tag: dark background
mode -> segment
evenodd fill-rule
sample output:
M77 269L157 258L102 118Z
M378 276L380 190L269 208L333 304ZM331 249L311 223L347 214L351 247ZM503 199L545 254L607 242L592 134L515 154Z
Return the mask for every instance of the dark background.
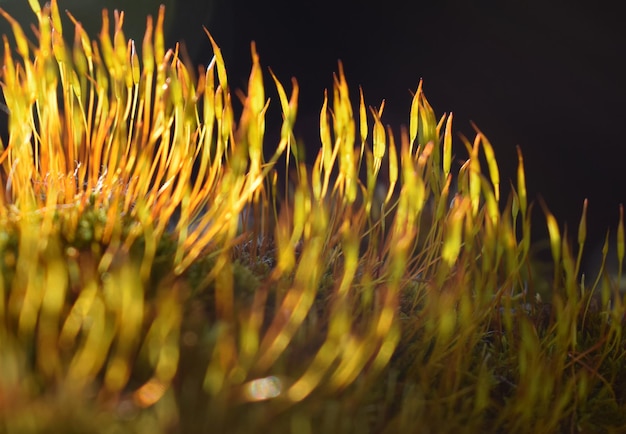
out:
M200 25L206 25L224 50L232 88L245 88L250 66L250 41L254 39L264 67L270 67L286 86L293 75L301 86L299 134L314 147L318 146L315 127L325 88L332 87L332 76L341 58L356 105L359 85L363 87L367 105L378 106L386 98L383 120L397 129L407 123L412 91L423 77L426 95L438 116L446 112L455 112L455 130L473 139L472 120L488 136L496 151L504 185L515 178L517 144L524 153L528 188L532 199L541 195L561 223L567 223L571 234L576 231L585 197L589 199L589 234L599 241L609 226L614 228L618 219L618 205L626 200L625 144L623 138L626 66L622 60L626 47L626 31L616 7L599 2L523 1L441 1L426 3L392 0L374 3L338 0L326 1L171 0L168 42L184 40L189 54L196 63L208 63L212 53ZM273 119L278 119L278 103L268 75L268 96L274 99ZM543 236L542 210L535 208L537 236ZM156 2L143 1L145 13L156 11ZM455 147L458 158L467 157L459 139ZM133 10L128 19L143 23L140 11ZM99 18L98 4L83 16ZM116 1L100 1L104 6L113 7ZM268 135L280 125L268 125Z

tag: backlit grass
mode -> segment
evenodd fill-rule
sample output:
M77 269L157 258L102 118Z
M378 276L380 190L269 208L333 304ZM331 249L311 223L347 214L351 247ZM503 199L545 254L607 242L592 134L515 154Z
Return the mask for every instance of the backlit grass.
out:
M31 38L9 16L17 46L4 42L2 86L9 117L9 142L0 144L0 421L1 432L298 432L460 432L477 433L620 432L626 427L624 301L618 289L601 276L581 276L581 259L586 236L586 203L579 228L562 228L544 204L553 263L547 276L532 255L530 217L533 206L527 196L522 152L510 197L500 196L501 179L492 145L477 127L473 140L463 138L458 149L452 138L452 114L436 117L419 84L413 96L407 128L397 137L383 124L384 106L366 106L366 90L351 96L341 64L320 110L320 148L314 163L300 160L292 130L297 119L298 85L294 79L287 87L272 75L278 101L270 101L263 86L263 71L253 44L250 80L240 99L231 89L219 47L212 39L214 58L207 67L193 74L163 42L163 8L155 22L149 17L144 41L129 41L123 36L123 14L103 15L103 31L92 40L75 21L73 46L65 45L56 0L42 10L31 0L39 25ZM266 111L281 110L283 120L279 144L264 140ZM623 216L617 229L617 260L624 261Z

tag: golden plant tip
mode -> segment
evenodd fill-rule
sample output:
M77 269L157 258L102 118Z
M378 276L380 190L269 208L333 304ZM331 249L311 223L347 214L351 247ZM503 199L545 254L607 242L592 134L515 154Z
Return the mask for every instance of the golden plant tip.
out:
M471 206L470 198L463 197L456 201L446 222L446 233L441 252L441 256L449 268L452 267L456 261L461 250L462 244L462 235L463 221Z
M517 195L519 199L519 207L522 214L523 220L527 214L527 210L528 204L527 195L525 174L524 163L521 148L517 146L518 161L517 178Z
M365 147L364 144L367 139L369 130L367 120L367 112L364 100L364 96L362 88L359 85L359 131L361 142L361 158Z
M540 203L543 209L546 219L548 230L550 245L554 263L556 264L560 263L561 259L561 236L559 226L555 217L549 210L544 200L540 197Z
M28 2L31 8L38 16L39 17L41 13L41 6L38 0L28 0ZM56 4L56 0L53 0L53 3Z
M500 177L499 170L495 156L493 148L490 142L487 138L477 126L472 122L473 127L477 133L477 137L479 137L482 144L482 148L487 162L490 177L493 188L496 201L499 201L500 197Z
M452 129L453 113L451 112L447 118L446 123L443 144L443 174L446 178L450 174L452 159Z
M583 202L583 206L581 218L579 223L578 234L578 243L581 249L585 242L587 233L587 216L588 200L586 197Z
M413 97L410 110L409 133L409 141L411 154L417 137L418 131L420 111L420 106L419 102L422 95L422 80L420 79L417 90L414 94Z

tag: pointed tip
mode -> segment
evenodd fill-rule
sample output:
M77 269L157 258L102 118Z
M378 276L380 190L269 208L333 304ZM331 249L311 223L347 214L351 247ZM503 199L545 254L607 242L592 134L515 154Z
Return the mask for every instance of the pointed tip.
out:
M203 30L208 37L212 45L215 46L215 41L210 32L207 28L206 26L202 26Z
M253 39L250 44L251 48L251 55L253 63L253 64L258 65L260 60L259 61L259 56L257 50L256 43Z

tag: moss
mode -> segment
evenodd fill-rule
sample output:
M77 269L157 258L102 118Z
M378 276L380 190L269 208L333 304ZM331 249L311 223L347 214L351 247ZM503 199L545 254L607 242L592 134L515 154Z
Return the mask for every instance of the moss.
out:
M384 106L367 111L364 92L355 105L341 65L319 115L321 146L314 162L300 161L292 128L297 119L299 85L293 80L290 92L273 76L283 120L280 143L268 143L263 134L268 106L259 59L253 46L250 82L238 105L232 97L224 62L214 40L214 59L196 82L176 53L162 46L164 12L148 24L140 59L117 21L111 38L107 26L94 43L79 26L73 46L65 45L55 1L38 12L39 29L32 43L8 16L17 44L4 50L3 91L10 114L8 143L0 143L0 346L0 421L6 432L82 431L193 432L414 432L617 432L625 426L624 306L618 289L608 281L586 283L580 279L582 250L586 239L586 205L575 242L567 237L545 205L550 262L540 261L530 241L532 204L527 196L522 152L510 198L500 198L500 177L493 147L478 128L473 143L462 137L468 157L457 170L453 166L452 115L436 116L419 84L412 101L408 128L399 137L383 127ZM621 219L616 236L618 263L625 242ZM283 176L294 183L279 188Z

